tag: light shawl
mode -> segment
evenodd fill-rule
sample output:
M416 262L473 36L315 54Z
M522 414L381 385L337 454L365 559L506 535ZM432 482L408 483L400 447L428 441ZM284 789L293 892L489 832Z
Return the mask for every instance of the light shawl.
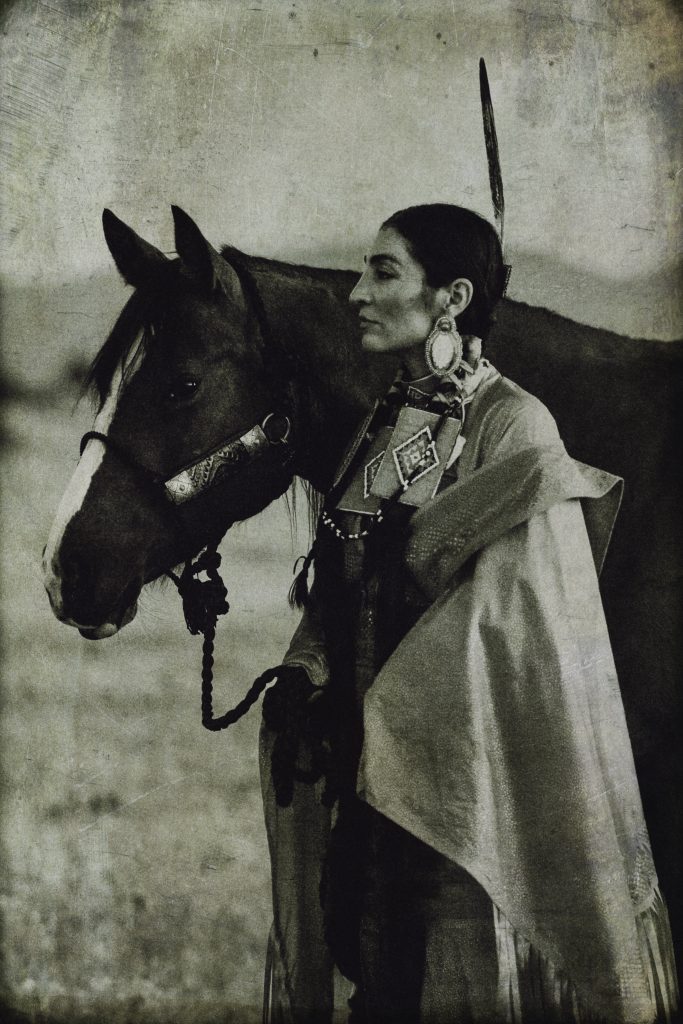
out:
M385 663L365 697L363 750L357 793L380 812L467 870L486 890L492 902L498 941L500 1020L524 1022L524 975L533 967L547 999L571 1003L576 1021L647 1022L675 1002L675 980L665 908L659 894L597 581L621 495L621 480L570 459L544 406L510 382L496 374L479 389L468 416L458 479L415 513L405 558L412 577L432 603ZM268 735L263 744L264 797L272 860L275 919L271 940L269 982L273 1021L325 1020L332 1007L331 971L324 945L317 886L330 821L313 788L298 786L293 807L276 809L269 778ZM286 660L305 666L316 684L326 681L324 650L313 612L305 615Z

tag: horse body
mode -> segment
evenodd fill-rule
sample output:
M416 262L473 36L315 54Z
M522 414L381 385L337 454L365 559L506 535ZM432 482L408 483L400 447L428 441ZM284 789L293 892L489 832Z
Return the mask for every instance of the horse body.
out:
M183 212L175 210L177 260L170 261L110 214L105 219L105 233L119 271L136 289L94 365L93 378L101 403L95 429L108 436L118 449L91 438L60 507L45 553L46 586L56 615L92 639L110 635L132 618L140 587L222 535L232 523L256 514L288 487L295 473L324 492L355 426L373 399L386 389L396 368L394 361L363 354L347 300L355 275L346 272L295 267L226 250L222 259ZM681 345L636 341L580 325L540 309L505 300L487 353L498 368L547 403L573 456L625 477L627 493L603 576L603 596L652 839L664 889L671 901L674 935L679 928L680 876L673 824L682 777L677 727L681 601L679 544L681 496L677 449L673 442L681 400ZM235 481L217 485L176 512L140 465L162 479L279 408L292 419L292 457L285 465L274 448L248 464ZM231 264L243 264L254 289L247 289Z

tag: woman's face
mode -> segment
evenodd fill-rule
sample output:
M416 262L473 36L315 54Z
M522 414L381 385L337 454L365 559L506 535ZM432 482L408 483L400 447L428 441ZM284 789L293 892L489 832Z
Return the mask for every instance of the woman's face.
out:
M357 306L364 349L377 352L401 351L423 343L432 329L435 320L448 305L450 293L447 288L432 288L427 284L422 266L411 254L403 237L392 228L381 228L366 260L366 268L350 296L350 302Z

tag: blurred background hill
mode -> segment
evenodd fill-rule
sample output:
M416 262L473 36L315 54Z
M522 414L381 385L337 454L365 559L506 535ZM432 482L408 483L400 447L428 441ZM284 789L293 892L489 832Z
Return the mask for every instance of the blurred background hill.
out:
M52 283L19 283L6 279L0 292L0 331L5 388L36 394L43 391L55 398L55 387L67 390L81 379L130 293L115 271L110 271ZM612 315L604 315L603 320L624 320L624 313L643 295L654 312L648 331L638 337L666 339L683 336L677 293L679 276L674 268L618 281L585 272L557 258L548 258L520 253L514 262L513 275L527 283L528 303L552 309L563 304L553 300L568 289L579 295L608 296ZM341 254L312 250L305 260L309 265L359 269L363 257L352 261ZM571 319L584 324L595 322L578 310ZM211 241L218 248L226 240L212 236ZM541 275L546 283L544 290L538 281ZM210 235L210 225L203 230Z

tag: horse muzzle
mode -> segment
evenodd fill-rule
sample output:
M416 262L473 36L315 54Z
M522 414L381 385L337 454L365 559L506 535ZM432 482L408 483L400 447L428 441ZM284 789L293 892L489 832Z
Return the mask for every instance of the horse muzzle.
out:
M88 626L79 624L70 620L66 623L74 626L85 639L93 640L106 639L116 634L122 628L134 619L137 612L137 600L124 610L119 622L111 621L105 622L98 626Z
M76 628L85 639L103 639L114 635L135 617L137 610L137 601L143 581L132 581L124 590L119 600L106 602L94 600L81 589L82 580L72 573L63 573L58 566L53 564L45 567L44 585L55 617L64 624Z

